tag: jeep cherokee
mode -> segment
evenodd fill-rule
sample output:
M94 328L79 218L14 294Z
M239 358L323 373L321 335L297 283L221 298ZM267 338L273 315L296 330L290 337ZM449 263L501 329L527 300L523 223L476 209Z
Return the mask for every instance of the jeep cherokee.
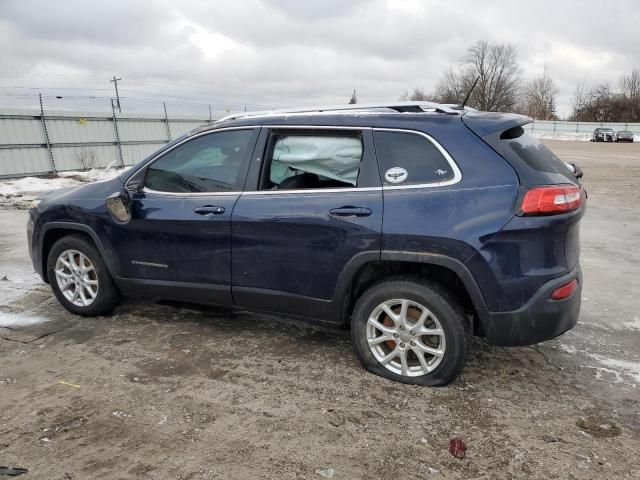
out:
M67 311L88 316L108 314L124 294L256 310L351 327L354 352L367 370L395 381L425 385L447 385L462 369L472 335L484 336L492 345L529 345L556 337L576 325L580 307L579 222L585 211L586 194L575 171L522 129L532 119L514 114L488 113L424 102L407 102L390 105L351 106L232 115L178 138L114 179L47 194L31 210L28 225L29 248L34 267Z

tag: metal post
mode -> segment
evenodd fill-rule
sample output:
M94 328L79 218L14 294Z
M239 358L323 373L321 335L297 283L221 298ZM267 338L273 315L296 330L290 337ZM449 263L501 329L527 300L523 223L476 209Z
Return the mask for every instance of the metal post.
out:
M210 103L208 106L209 112L209 124L210 124L214 123L212 121L212 111Z
M43 102L41 93L39 93L40 115L42 127L47 148L52 171L53 173L57 173L57 169L55 163L53 152L50 140L47 126L44 114L43 106Z
M166 127L168 139L169 143L172 139L169 121L167 113L166 104L166 102L163 102L164 112L165 119L166 125Z
M114 82L115 92L116 93L117 105L119 113L121 113L121 107L118 89L117 84L118 81L122 80L122 78L116 78L116 76L114 75L112 80L110 80L110 82Z
M119 133L119 129L115 109L114 99L112 97L111 99L112 119L113 123L116 142L118 153L119 158L121 167L125 168L124 167L124 162L122 150Z

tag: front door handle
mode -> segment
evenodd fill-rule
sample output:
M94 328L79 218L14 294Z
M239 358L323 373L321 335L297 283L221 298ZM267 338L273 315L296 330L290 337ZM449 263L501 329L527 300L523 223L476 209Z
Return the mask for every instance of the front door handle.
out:
M221 206L215 206L205 205L207 206L198 207L194 209L195 214L206 215L211 215L209 214L217 215L222 214L225 212L225 208Z
M346 217L347 216L365 217L372 214L372 210L366 207L343 206L343 207L331 209L329 213L334 216Z

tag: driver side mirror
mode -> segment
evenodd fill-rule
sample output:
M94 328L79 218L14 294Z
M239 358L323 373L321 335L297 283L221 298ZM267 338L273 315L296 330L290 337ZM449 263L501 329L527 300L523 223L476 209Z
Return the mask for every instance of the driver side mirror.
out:
M130 206L131 204L131 199L128 190L124 189L119 192L114 193L106 199L106 207L113 219L118 223L125 224L129 222L131 218Z
M140 170L130 177L127 181L125 186L125 190L129 192L139 192L143 189L145 180L146 172L146 167Z

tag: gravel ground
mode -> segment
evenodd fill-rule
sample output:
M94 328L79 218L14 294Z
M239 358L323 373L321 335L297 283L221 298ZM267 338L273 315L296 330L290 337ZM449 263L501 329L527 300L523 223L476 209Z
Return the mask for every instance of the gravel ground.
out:
M640 173L640 145L547 142L563 159L576 161L583 167L590 198L582 228L583 308L578 326L560 338L531 348L493 348L476 339L465 370L457 381L445 388L426 388L396 384L364 372L352 353L348 333L251 313L209 309L198 311L145 302L125 302L111 317L86 319L66 314L31 269L25 238L26 212L11 207L0 211L0 277L0 322L33 323L25 327L0 328L0 464L30 469L24 479L148 478L153 479L343 479L366 478L519 479L552 478L563 479L640 478L640 300L639 296L640 224L637 208ZM447 452L450 438L462 438L468 446L465 459L454 458Z

